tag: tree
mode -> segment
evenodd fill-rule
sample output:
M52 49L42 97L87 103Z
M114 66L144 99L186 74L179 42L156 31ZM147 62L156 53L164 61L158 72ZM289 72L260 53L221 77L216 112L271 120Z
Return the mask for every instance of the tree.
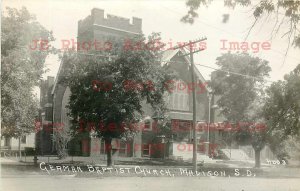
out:
M217 102L221 113L229 122L235 125L238 130L235 134L237 141L241 144L251 143L255 151L256 167L260 167L260 152L263 148L266 142L265 132L260 129L264 128L256 124L262 120L260 113L263 105L265 78L268 76L271 69L268 65L268 62L257 57L253 57L246 53L239 53L235 54L227 53L217 58L217 65L221 68L212 74L212 79L209 85L212 87L214 94L220 96L220 98Z
M282 37L288 36L288 41L287 52L291 43L296 47L300 48L300 32L299 28L300 10L300 1L296 0L262 0L258 2L260 3L255 4L252 8L255 19L248 34L249 34L252 29L257 23L257 21L265 16L269 17L270 15L274 14L276 18L275 23L271 32L271 37L276 35L280 29L286 30ZM193 24L195 18L199 16L196 11L198 10L200 6L209 6L207 5L214 0L187 0L186 5L189 9L188 13L180 20L183 22ZM224 6L234 8L238 5L243 6L251 6L251 3L255 2L252 0L224 0ZM229 15L224 15L224 22L228 21ZM289 25L286 27L285 22Z
M299 162L300 160L300 136L296 135L290 135L283 143L283 149L281 150L284 150L287 156L286 157L290 159L295 160ZM280 159L284 159L286 158L282 158Z
M155 47L153 42L160 39L159 34L152 34L147 40L143 37L137 37L126 41L123 46L121 40L114 40L112 50L106 53L100 52L91 52L87 55L70 53L65 55L63 59L66 64L66 77L63 81L70 87L71 95L69 105L70 115L73 119L73 127L77 132L87 128L94 129L95 136L104 138L107 152L107 165L112 166L112 153L111 142L113 138L131 137L135 130L135 125L142 119L143 111L142 107L143 103L150 104L155 111L162 113L166 111L164 96L166 89L164 82L172 78L172 73L160 63L160 47Z
M300 76L300 63L290 74L285 76L283 81L274 82L267 90L267 97L265 105L263 109L263 115L271 129L269 129L269 137L271 144L273 152L281 159L285 159L290 156L288 154L284 148L285 141L294 140L300 140L296 138L300 135Z
M1 43L1 71L1 113L2 117L1 124L1 135L9 137L19 137L34 130L34 121L38 111L38 105L37 98L34 97L33 88L38 85L40 79L44 71L44 63L48 54L54 50L50 49L42 49L43 48L40 43L37 50L32 50L30 46L34 40L40 40L42 39L49 42L54 40L51 32L45 29L41 24L37 22L34 16L29 13L27 9L24 7L19 10L12 8L7 8L5 13L2 14Z
M61 128L58 132L57 130L54 136L53 135L53 140L55 143L56 148L58 155L59 158L62 159L66 158L68 156L67 147L69 142L71 141L72 137L72 133L69 129Z

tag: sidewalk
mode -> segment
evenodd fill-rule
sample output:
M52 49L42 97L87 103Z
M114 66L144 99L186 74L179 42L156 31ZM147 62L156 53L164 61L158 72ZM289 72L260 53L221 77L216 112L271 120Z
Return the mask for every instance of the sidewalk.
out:
M15 159L15 160L7 158L1 157L0 159L0 163L2 164L6 164L17 165L22 163L20 162L19 161Z
M144 165L151 166L191 166L192 163L188 161L179 161L168 159L159 159L141 158L123 157L119 157L114 159L114 164L117 166L122 166L126 165L133 166L146 166ZM42 162L54 164L59 164L82 165L93 165L106 166L106 158L105 156L83 157L68 157L64 159L58 159L57 157L53 156L48 157L46 156L38 156L38 163ZM8 158L0 158L3 159L0 164L8 165L12 164L13 165L22 165L33 164L33 156L29 156L31 157L26 157L26 160L23 156L21 161L17 158L12 157Z
M119 157L114 159L114 165L120 166L124 165L137 166L170 166L174 167L183 166L192 166L192 160L176 160L170 159L148 158L143 158L123 157ZM42 162L54 164L61 164L84 165L93 165L106 166L106 155L96 156L84 157L80 156L72 157L68 157L64 159L60 159L56 156L38 156L38 163ZM208 161L204 161L203 166L199 161L198 165L201 166L207 167L242 168L252 168L254 165L254 161L248 160L239 161L235 160L215 160L213 159ZM15 157L1 157L1 164L24 165L29 165L33 164L33 156L28 156L26 157L22 156L21 161ZM262 163L261 166L266 168L271 167L275 167L266 163Z

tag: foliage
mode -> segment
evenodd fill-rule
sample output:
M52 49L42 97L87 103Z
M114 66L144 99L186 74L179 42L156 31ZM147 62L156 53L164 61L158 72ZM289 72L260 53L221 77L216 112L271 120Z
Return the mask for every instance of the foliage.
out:
M283 143L284 149L283 149L286 155L282 155L295 160L300 161L300 136L296 135L298 136L288 136L288 137Z
M300 9L300 1L296 0L262 0L253 6L253 14L255 18L255 22L251 28L255 25L257 20L265 15L270 16L271 14L275 14L276 19L273 30L272 29L271 35L278 33L280 28L285 28L286 32L283 36L288 35L288 46L289 48L291 41L296 47L300 47L300 33L299 29ZM198 10L200 6L206 6L214 0L187 0L186 5L189 9L188 13L180 20L183 22L193 24L195 18L199 16L196 11ZM252 6L251 3L255 2L252 0L224 0L224 6L234 8L238 5L245 6ZM288 23L287 29L281 24ZM284 14L279 13L283 10Z
M233 123L242 122L251 120L254 116L252 112L259 104L258 98L264 95L264 91L265 78L268 77L268 74L271 69L268 65L268 62L257 57L253 57L246 53L239 53L235 54L227 53L217 58L217 64L221 69L212 74L212 80L210 84L212 87L215 95L221 95L221 97L217 103L221 110L221 114L229 121ZM243 74L254 77L243 76L234 74L235 73ZM223 71L228 71L233 74L228 75L229 73Z
M64 77L60 80L71 89L71 94L68 108L71 110L69 114L72 118L72 128L77 135L86 129L91 129L93 136L104 138L107 151L107 165L112 166L112 149L111 142L113 138L133 137L137 128L135 126L146 116L143 116L143 104L150 104L155 112L163 114L167 110L165 104L165 94L168 88L163 85L168 80L172 79L173 73L169 71L167 66L162 66L160 61L161 57L160 47L154 47L155 42L160 39L160 35L155 33L147 38L140 36L127 39L124 44L121 39L111 39L112 45L111 51L103 52L90 51L87 53L74 53L70 52L63 55L64 70Z
M235 54L227 53L217 58L217 65L221 68L212 74L212 80L210 84L215 95L219 95L220 99L216 102L220 109L220 113L231 123L240 129L236 132L234 136L239 144L247 144L251 143L255 151L256 155L262 150L266 142L266 134L264 130L258 129L257 123L262 121L261 113L264 99L264 87L265 81L268 76L271 69L268 65L268 62L257 57L253 57L246 53L239 53ZM256 166L259 167L260 162L256 160Z
M69 107L75 129L94 127L98 137L110 138L120 138L131 134L134 130L133 124L134 124L143 118L143 112L142 105L146 103L150 104L153 109L162 113L166 110L164 96L166 89L162 83L172 78L172 74L167 68L163 67L159 61L160 56L160 52L156 50L142 48L138 50L137 45L145 47L152 43L155 40L160 38L158 34L153 34L148 38L148 42L144 37L131 38L130 43L126 43L126 50L122 45L121 40L115 40L113 44L113 49L105 54L94 52L88 55L76 54L69 53L63 57L64 61L67 65L65 73L66 77L63 81L71 88L71 94ZM98 84L92 84L96 80L99 82L106 82L112 86L107 91ZM139 85L132 87L129 81Z
M43 72L45 59L52 50L34 51L29 48L29 46L33 40L40 39L47 39L49 42L54 40L51 32L48 31L36 21L36 19L24 7L19 10L11 8L7 8L6 14L2 14L1 43L1 98L1 111L2 119L1 123L2 127L1 135L8 136L18 137L23 133L27 133L33 131L34 127L34 119L37 114L38 104L37 100L33 94L33 87L37 86Z
M280 149L284 148L280 145L291 136L299 136L300 132L300 76L300 65L298 65L290 74L285 76L283 81L274 82L267 90L267 97L263 112L264 118L266 118L268 126L272 128L269 129L270 139L272 143L272 150L274 150L276 154L282 156L287 155L285 151Z
M35 152L35 148L31 147L25 147L24 149L26 156L34 156Z
M67 148L68 144L70 141L72 137L71 133L72 132L67 129L64 128L59 131L55 132L55 134L56 135L52 136L53 140L54 143L55 141L56 150L59 158L62 159L67 157L68 156L68 152Z

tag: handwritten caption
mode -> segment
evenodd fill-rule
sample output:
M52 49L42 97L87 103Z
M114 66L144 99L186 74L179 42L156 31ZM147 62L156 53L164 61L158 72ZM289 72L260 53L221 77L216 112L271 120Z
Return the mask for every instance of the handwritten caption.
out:
M127 167L104 167L92 165L79 166L59 165L46 164L45 162L41 162L39 166L41 170L45 172L50 175L60 173L70 173L74 174L83 173L92 173L96 175L101 176L105 175L112 176L132 175L137 176L156 176L173 177L177 176L196 177L232 177L230 176L239 177L254 177L257 175L249 169L239 169L237 168L228 170L200 169L196 171L186 168L146 168L141 166Z

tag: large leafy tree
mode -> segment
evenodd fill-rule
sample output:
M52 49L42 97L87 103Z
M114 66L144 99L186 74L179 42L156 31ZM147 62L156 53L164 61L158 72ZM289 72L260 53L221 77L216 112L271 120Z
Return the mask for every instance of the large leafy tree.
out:
M35 51L30 46L33 40L40 40L42 39L49 42L54 40L51 32L45 29L41 24L37 22L34 16L29 13L25 7L19 10L12 8L6 8L6 12L2 13L1 42L1 114L2 118L1 123L1 135L11 137L20 137L20 135L34 131L34 120L37 114L38 106L38 102L34 95L33 88L38 85L40 79L44 71L44 63L47 56L52 50L39 45Z
M284 145L286 141L291 140L296 141L300 139L296 137L300 135L300 70L300 65L298 65L291 73L285 76L283 81L274 82L267 90L267 97L263 112L265 118L266 118L269 128L270 126L269 132L272 149L277 156L282 159L287 159L289 153L284 149Z
M257 57L253 57L246 53L239 53L235 54L227 53L217 58L217 64L221 69L212 74L211 86L215 95L221 98L217 102L221 113L225 118L237 128L239 128L238 131L234 131L236 139L240 144L251 143L255 151L256 166L259 167L260 163L260 152L263 148L266 142L265 131L261 130L264 127L255 125L255 123L261 122L262 119L260 114L263 106L264 88L265 83L271 69L268 65L268 62Z
M299 29L300 9L300 0L262 0L258 1L250 0L224 0L224 6L234 8L239 5L242 6L248 6L252 8L255 20L249 32L250 32L253 27L257 24L259 19L273 15L275 16L275 21L273 29L270 33L271 37L275 36L281 28L285 34L282 35L287 37L288 45L287 51L292 43L295 47L300 47L300 33ZM200 6L207 6L214 0L187 0L186 4L189 9L188 13L183 17L182 17L181 21L192 24L198 16L197 11ZM224 15L224 22L229 19L229 15Z
M112 40L112 50L108 52L94 52L90 51L89 54L74 54L70 53L65 55L63 59L66 65L65 70L66 77L63 81L70 87L71 95L69 104L70 114L73 119L74 129L78 132L85 128L95 128L95 136L104 138L107 151L107 165L112 166L112 153L111 142L113 138L117 138L128 137L134 133L136 129L133 124L137 124L143 117L143 104L150 104L155 111L161 114L166 110L164 98L167 89L164 85L164 82L172 78L172 73L168 71L167 66L162 66L160 60L160 48L154 46L154 41L160 39L159 34L153 34L147 39L143 36L130 39L123 43L123 40Z

